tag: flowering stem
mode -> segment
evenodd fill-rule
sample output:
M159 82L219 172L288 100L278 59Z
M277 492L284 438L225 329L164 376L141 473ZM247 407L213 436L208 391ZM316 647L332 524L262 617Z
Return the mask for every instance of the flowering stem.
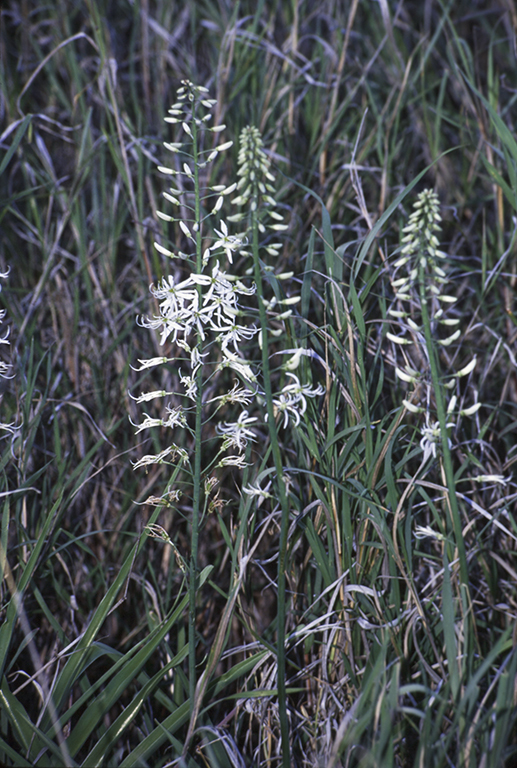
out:
M268 329L266 308L263 299L264 295L261 269L259 256L258 223L256 212L252 211L251 217L253 258L254 262L254 274L257 290L262 342L262 369L270 439L277 480L277 488L281 509L281 521L278 566L277 634L278 699L282 749L282 768L290 768L289 727L287 717L285 648L286 624L286 561L289 523L289 508L285 485L283 481L283 469L274 410L270 376L267 329Z
M196 384L194 447L193 495L192 510L191 543L189 570L189 688L190 710L191 716L195 705L196 677L196 609L198 548L201 501L201 460L203 407L202 402L202 365L195 373ZM191 123L193 156L194 160L193 165L195 200L196 245L196 273L200 274L202 270L202 249L201 216L198 158L198 141L194 102L193 107L193 118ZM199 327L197 331L196 345L201 357L203 340ZM202 286L198 283L196 287L199 297L199 308L201 304Z
M179 396L190 401L187 408L166 406L167 419L146 418L137 431L155 426L180 427L186 430L190 439L187 451L170 442L165 450L155 456L145 457L148 463L160 463L171 454L178 454L182 465L188 460L191 509L190 555L188 569L188 661L190 720L189 733L185 746L185 751L195 728L203 687L197 679L196 650L196 607L199 582L199 537L207 502L204 480L213 465L213 456L203 469L202 459L204 419L203 388L205 379L203 361L212 345L218 344L228 365L237 364L251 376L251 368L242 364L226 347L249 330L235 326L238 306L237 294L251 293L243 284L232 285L217 261L208 275L205 271L212 253L225 251L231 264L231 252L241 245L241 240L228 235L226 224L221 222L221 233L213 229L220 239L203 251L202 222L218 213L223 203L222 189L228 195L237 185L206 187L203 170L231 145L232 141L207 147L203 136L224 131L225 125L209 126L211 111L216 102L206 97L207 89L184 80L177 92L177 100L168 111L166 122L180 125L187 138L178 142L164 142L165 149L174 154L183 155L182 170L159 166L159 171L169 176L184 176L186 185L178 184L163 193L166 200L188 212L186 221L157 210L158 217L167 222L179 223L179 228L188 242L187 252L174 252L158 242L153 243L158 252L172 259L180 258L187 261L192 270L188 279L178 280L171 274L150 290L159 301L159 316L141 319L142 326L161 330L161 345L170 340L186 353L190 370L189 375L178 374L181 384L185 389ZM248 425L257 420L243 410L239 423L221 426L221 434L228 434L227 443L241 450L252 434ZM142 394L138 400L142 402L169 396L174 392L154 391ZM142 368L170 363L165 356L142 361ZM204 202L218 193L213 209L207 211ZM242 466L242 456L226 457L235 464ZM189 423L194 401L194 424Z
M455 479L447 431L447 415L440 380L439 364L436 353L435 344L432 334L431 323L428 306L428 298L426 290L426 276L424 266L421 258L418 270L418 277L422 323L428 356L438 419L440 427L440 433L443 465L448 492L448 504L450 512L451 526L455 537L459 560L461 581L468 590L468 569L460 515L455 490Z

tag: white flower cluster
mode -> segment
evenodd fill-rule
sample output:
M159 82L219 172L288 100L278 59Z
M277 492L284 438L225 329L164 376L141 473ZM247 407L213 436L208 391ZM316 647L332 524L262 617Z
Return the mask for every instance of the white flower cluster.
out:
M406 409L417 414L424 414L425 419L420 431L420 446L423 456L422 467L426 473L430 468L429 461L441 457L441 479L447 481L450 492L454 487L454 477L450 453L452 441L447 431L456 426L459 417L474 415L482 405L478 402L468 408L459 405L458 380L471 375L477 366L475 356L458 370L451 370L451 359L447 352L461 337L459 312L453 319L447 316L457 299L446 291L447 275L444 266L445 255L439 248L438 234L440 218L438 196L429 189L419 195L408 224L403 230L401 254L395 264L396 269L405 269L405 274L392 280L395 296L395 305L388 311L397 332L386 334L394 346L395 355L404 357L404 366L395 366L396 376L403 382L415 387L411 397L402 401ZM487 472L468 478L464 475L463 480L486 486L495 485L504 489L511 479ZM415 529L415 537L419 539L430 538L442 543L445 539L443 532L437 532L431 527L418 525ZM472 507L488 517L479 504L471 500ZM442 374L440 361L448 366L446 373ZM475 464L478 471L483 467L481 461L476 459Z
M278 212L275 197L275 178L271 170L271 164L263 147L263 141L259 130L253 126L245 126L240 135L239 163L237 188L240 194L230 202L240 208L240 212L228 218L233 222L247 221L247 230L240 235L244 240L251 237L252 222L255 217L260 235L275 234L289 229L283 221L284 217ZM281 390L273 398L274 411L281 416L284 429L291 422L294 426L298 426L307 407L307 398L320 396L326 390L320 385L313 389L308 384L302 385L298 377L293 373L289 372L297 368L304 350L294 350L294 354L283 367L287 375L292 381L284 385ZM284 323L293 313L292 307L300 301L300 296L288 296L283 299L274 294L269 300L262 295L261 299L269 315ZM265 242L262 247L267 254L278 259L282 246L281 242ZM293 276L293 272L275 273L273 269L265 267L269 280L284 282ZM269 332L274 336L284 332L281 326L275 333L270 327Z
M438 420L431 424L429 420L429 414L426 412L426 424L421 430L422 437L420 441L420 446L422 450L424 463L430 457L437 458L437 448L441 442L441 436L440 425ZM455 426L455 423L446 423L447 428ZM451 445L451 441L449 437L449 446Z
M138 318L141 326L160 331L160 344L173 343L183 351L184 371L178 371L183 390L180 395L196 404L199 386L204 381L202 370L214 344L219 348L217 370L231 368L248 382L255 384L257 376L241 356L239 348L241 342L250 340L259 330L252 324L241 324L238 319L246 314L239 302L242 297L252 296L256 291L253 282L248 285L222 268L220 259L225 258L232 264L234 254L240 251L244 241L238 236L229 234L226 222L220 219L217 226L207 227L208 219L219 216L225 196L236 190L236 184L202 188L200 173L222 153L233 145L230 141L205 149L204 145L210 133L217 134L224 130L225 125L210 127L211 109L216 102L206 97L207 90L185 80L177 93L177 102L173 104L165 120L169 123L179 124L186 137L184 142L164 143L165 148L174 154L178 161L175 168L159 167L160 171L169 176L181 177L181 183L164 193L164 199L190 213L188 221L157 211L162 222L177 223L188 246L183 250L174 251L155 241L158 252L172 259L178 258L191 265L192 271L184 280L172 275L164 276L159 284L149 289L158 303L160 312L158 316ZM154 426L187 428L186 412L196 406L166 406L166 416L161 419L147 417L137 428L137 432ZM146 402L155 398L173 396L172 392L155 391L141 394L136 402ZM139 370L171 362L165 357L140 362ZM236 394L231 392L214 399L221 404L238 400ZM247 432L242 432L234 442L240 449L246 446ZM186 461L186 456L174 446L173 453ZM156 458L160 463L171 454L162 452ZM151 457L146 457L146 464L151 463ZM226 440L226 447L233 443Z
M9 378L9 374L12 366L0 359L0 377L5 378ZM8 424L0 421L0 429L13 433L14 424ZM7 329L4 335L0 337L0 345L9 345L9 329ZM2 324L6 314L6 310L2 309L0 312L0 325ZM6 279L9 273L9 269L4 273L0 273L0 279ZM0 289L1 291L1 284Z
M436 233L441 230L439 224L441 220L438 196L431 190L427 189L419 194L408 224L403 230L401 257L394 264L396 270L406 266L406 274L392 281L396 300L400 303L408 302L413 310L413 316L409 309L390 309L389 313L397 322L400 331L397 335L388 332L387 337L394 343L400 345L408 345L413 343L414 337L420 338L422 329L418 311L422 301L427 301L433 325L440 324L447 330L460 324L459 318L446 318L447 309L456 302L457 298L443 292L443 288L447 281L446 273L438 262L446 258L446 254L439 249L439 243ZM404 370L397 369L397 374L402 380L414 383L420 374L409 366ZM438 344L447 347L459 338L461 330L457 329L445 338L435 338Z
M435 192L426 188L418 197L408 223L403 232L401 255L395 263L395 269L406 269L403 276L392 281L397 305L389 309L389 314L397 328L397 333L388 332L386 336L404 355L404 365L395 367L396 376L403 382L414 385L422 384L424 403L417 404L407 399L402 400L405 406L410 412L426 414L426 423L422 430L421 447L424 453L424 458L435 457L440 440L439 424L430 418L430 368L421 362L430 359L423 326L424 308L433 334L433 342L439 347L448 348L461 337L460 318L449 318L447 312L458 299L446 293L447 273L441 265L447 254L440 250L437 234L440 230L439 200ZM457 380L472 373L476 365L475 357L459 370L448 374L444 383L445 388L450 391L456 386ZM447 417L452 416L457 406L457 395L451 395L447 407ZM411 345L415 345L420 356L417 363L411 361L406 349ZM477 403L473 406L459 411L460 415L473 415L482 404ZM440 327L445 329L446 335L439 336L438 331ZM451 428L456 424L452 421L446 425Z
M185 80L178 92L178 99L168 112L167 122L179 125L186 137L184 142L163 144L176 158L175 168L159 167L160 171L170 176L181 177L181 182L164 193L165 199L189 217L157 213L162 221L176 224L186 245L174 251L157 241L154 246L163 255L190 265L192 270L189 275L168 275L149 289L159 305L159 315L138 319L141 326L159 331L161 344L171 343L182 349L179 378L184 390L179 394L187 401L186 406L166 406L164 418L153 418L146 414L143 422L137 426L137 433L152 426L188 428L187 411L202 408L219 410L223 405L239 403L246 408L234 422L223 422L215 428L222 441L220 453L230 449L242 454L248 442L257 439L253 427L259 419L249 413L254 396L262 397L258 368L246 355L246 348L257 334L261 345L260 330L255 326L256 311L245 305L256 292L256 283L226 271L222 262L233 264L237 256L248 256L249 219L245 232L231 234L226 222L219 218L225 197L237 190L239 195L231 201L241 207L241 213L227 218L228 222L239 222L260 208L265 210L268 220L267 228L274 232L286 229L282 216L272 209L275 204L272 194L274 178L257 129L248 127L242 132L239 159L238 181L229 185L203 186L207 166L232 145L231 141L204 149L211 132L217 134L226 126L210 127L211 109L215 102L206 97L206 91ZM290 422L297 426L307 407L307 398L322 394L324 388L302 385L294 374L288 373L290 380L275 397L274 404L286 427ZM207 399L200 389L209 379L211 391L218 386L213 377L228 368L244 382L244 388L236 386L225 394ZM272 315L278 305L282 311L274 315L276 320L288 317L299 297L262 299ZM175 393L157 390L136 396L136 402L147 402L155 398L171 397ZM139 370L169 363L171 359L159 357L140 361ZM174 454L185 460L185 455L174 444L172 449L157 456L156 461L164 461ZM242 455L221 458L220 465L243 465ZM276 242L263 245L267 253L278 257L281 244ZM261 221L259 227L261 233L266 233L266 227ZM152 463L151 457L145 457L145 464ZM291 275L277 275L277 280Z
M227 349L231 344L237 353L240 340L252 338L257 332L257 328L239 325L236 320L241 311L238 301L238 295L251 296L255 291L255 285L247 287L236 277L221 270L218 260L211 270L211 274L193 273L186 279L176 283L173 276L164 277L158 287L151 286L151 293L159 301L160 315L151 319L142 317L139 322L142 326L160 330L161 345L168 341L178 344L191 355L191 371L195 372L201 363L200 355L197 346L192 347L188 344L194 333L205 343L209 331L216 334L224 354L231 363L232 353ZM204 292L198 291L198 286L205 288Z
M321 396L325 391L322 385L312 388L308 385L302 385L295 374L286 371L286 375L292 379L292 382L285 385L279 395L273 399L273 403L277 412L283 415L283 424L284 428L289 424L290 417L296 427L300 423L301 417L305 412L307 407L307 397L314 397Z

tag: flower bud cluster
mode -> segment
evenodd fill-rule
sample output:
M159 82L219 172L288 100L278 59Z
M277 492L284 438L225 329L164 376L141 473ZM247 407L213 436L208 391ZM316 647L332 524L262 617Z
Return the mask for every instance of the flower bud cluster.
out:
M241 132L238 158L237 185L239 195L231 200L232 204L239 207L241 211L227 218L234 223L246 222L246 229L239 236L248 242L253 239L252 231L255 224L259 235L265 238L260 244L260 249L275 260L279 260L282 243L277 241L271 241L270 237L276 238L278 234L288 229L283 216L277 211L278 206L275 196L275 177L271 170L271 163L264 149L260 131L254 126L246 126ZM269 297L261 295L260 299L270 317L282 322L292 316L294 307L300 300L299 296L278 297L282 290ZM262 263L262 267L266 281L271 284L286 281L293 277L293 272L275 273L274 268ZM271 327L268 332L273 336L280 336L284 331L283 326L275 330ZM241 250L241 253L250 255L248 251ZM261 335L258 342L262 344Z
M255 224L259 235L267 236L268 231L275 235L288 229L283 216L277 210L278 205L275 196L275 177L271 169L271 163L264 150L262 137L259 130L254 126L247 126L241 131L238 161L238 180L237 188L240 194L230 202L242 209L239 213L229 217L231 221L238 222L247 221L247 231L240 236L253 240L253 228ZM316 397L324 394L324 388L320 385L312 389L309 384L302 385L297 375L291 372L298 367L304 350L294 350L294 354L283 367L287 377L291 378L273 398L274 411L280 418L284 428L291 422L294 426L298 426L307 406L307 397ZM260 297L268 316L281 324L277 329L268 328L268 333L274 337L284 334L284 323L293 315L293 308L301 300L299 295L281 297L280 283L284 283L294 276L292 272L284 272L276 273L274 268L261 264L266 281L278 288L269 299L262 295ZM281 242L266 242L260 246L268 255L278 259L282 246ZM262 340L260 335L259 342L262 347Z
M402 308L390 308L389 315L395 319L402 333L395 334L389 333L388 338L394 343L400 345L410 345L422 330L422 325L418 310L422 301L427 304L433 329L441 325L448 335L444 338L436 337L436 343L446 348L460 337L460 329L449 331L460 323L459 318L447 318L447 311L458 299L444 292L448 276L440 264L447 256L440 248L437 234L441 229L438 197L432 190L426 189L419 195L408 224L403 230L401 255L395 263L395 269L406 268L406 274L392 281L396 299L399 304L408 303L413 311ZM412 370L407 372L411 381L416 372ZM401 376L402 380L409 380Z
M197 199L196 192L200 193L200 172L207 168L223 152L227 150L234 144L231 140L218 145L204 146L211 134L216 136L226 129L225 125L211 126L212 115L211 110L216 101L206 98L207 89L193 84L189 81L184 81L177 93L177 102L173 104L164 120L172 124L179 124L186 139L182 142L164 142L164 147L176 156L176 168L159 166L158 170L168 176L178 177L179 182L162 195L170 203L191 212L186 221L184 216L175 217L157 210L157 216L164 222L178 223L183 236L190 245L194 244L201 233L203 222L221 210L225 196L235 191L236 185L216 185L204 190ZM170 258L190 259L191 255L180 250L175 253L158 242L154 242L156 249L162 254ZM220 239L204 252L203 261L207 262L211 250L217 250L221 239L228 235L226 224L221 221ZM239 240L230 241L233 251L241 245Z
M458 419L463 416L474 416L482 404L478 402L469 407L463 407L462 402L465 396L465 386L460 396L459 381L471 376L476 368L476 356L459 368L451 370L454 356L447 354L461 337L459 312L452 319L448 315L457 300L446 289L448 277L444 264L445 254L439 249L440 218L438 196L429 189L419 195L408 224L403 230L401 252L394 266L405 274L392 280L396 302L388 312L396 332L387 333L396 357L404 357L404 364L395 366L396 376L403 382L414 387L411 397L402 401L407 411L424 416L420 431L420 446L422 453L421 469L426 473L433 467L427 462L440 458L440 481L448 484L447 510L450 514L450 531L455 527L453 516L461 514L455 498L468 496L455 492L456 480L452 459L452 436L448 430L456 427ZM476 475L468 478L464 470L469 460L465 455L471 451L462 450L462 481L486 486L483 490L501 486L499 504L504 504L508 494L504 489L511 479L491 472L490 467L484 472L481 458L475 459ZM442 543L445 539L443 531L437 532L430 525L415 528L416 539L430 538ZM478 502L470 498L471 507L491 519Z
M425 457L435 456L440 440L439 424L430 417L432 397L430 389L430 353L428 349L424 324L428 323L436 350L447 350L461 337L460 317L449 317L448 312L458 299L446 292L447 274L443 266L446 254L440 250L438 236L441 221L438 196L432 190L426 189L418 197L407 226L403 228L402 249L395 265L396 270L404 270L405 274L392 281L396 304L388 311L397 332L389 332L385 335L404 356L404 364L395 368L396 375L401 381L414 386L421 384L422 401L403 400L405 407L413 413L426 413L426 424L422 431L421 445ZM471 374L476 366L475 357L459 370L448 373L442 385L450 392L455 388L458 380ZM457 406L457 396L451 393L447 407L447 416L452 418ZM479 409L480 402L473 406L459 411L459 415L471 415ZM413 361L410 356L410 346L416 347L418 361ZM455 426L453 420L446 426Z
M249 233L252 214L257 213L258 227L260 233L264 235L268 229L272 233L286 231L289 227L282 222L284 218L276 209L277 203L274 197L275 191L275 178L271 171L271 163L263 148L263 141L259 130L254 126L246 126L241 132L237 175L239 179L237 183L238 196L232 199L232 203L242 208L240 212L229 217L229 221L236 222L247 221ZM264 249L269 256L278 257L283 244L278 242L264 244Z

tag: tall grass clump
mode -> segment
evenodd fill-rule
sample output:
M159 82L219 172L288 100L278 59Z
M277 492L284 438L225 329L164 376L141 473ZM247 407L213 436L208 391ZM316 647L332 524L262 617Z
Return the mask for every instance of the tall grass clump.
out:
M0 12L0 316L1 525L0 530L0 764L8 766L226 767L269 766L511 768L516 756L516 406L516 110L508 73L516 69L515 22L509 7L466 2L343 3L224 3L104 0L42 4L7 0Z

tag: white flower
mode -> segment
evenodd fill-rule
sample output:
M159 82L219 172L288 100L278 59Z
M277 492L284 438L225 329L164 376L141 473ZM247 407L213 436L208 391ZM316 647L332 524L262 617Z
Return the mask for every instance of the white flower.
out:
M253 392L245 388L241 388L237 380L233 388L223 395L215 397L209 400L208 403L220 401L222 406L228 403L234 404L237 403L248 405L252 402L253 396Z
M418 539L428 538L427 537L436 539L438 541L442 541L446 538L441 534L436 532L429 526L416 526L415 531L415 537Z
M150 391L152 392L143 393L137 397L133 396L130 392L128 392L129 396L137 403L147 402L151 400L159 397L163 397L168 396L174 394L174 393L163 390Z
M161 317L148 318L142 317L137 319L138 324L142 327L152 329L161 329L160 345L163 345L170 337L173 342L176 342L178 333L185 329L184 323L179 318L168 318L160 316Z
M150 290L152 294L160 303L160 309L163 316L168 318L179 317L185 311L185 307L189 305L196 300L197 292L195 288L195 284L191 277L176 284L173 276L169 275L167 278L163 278L161 284L157 287L151 286Z
M424 409L422 407L414 405L414 404L406 399L402 399L402 403L406 409L412 413L418 414L424 412Z
M453 412L457 402L457 396L453 395L450 400L447 407L447 415L449 415Z
M0 361L0 377L5 378L10 378L9 373L12 366L8 363ZM0 344L11 345L8 339L9 335L9 329L7 328L4 335L0 337ZM11 431L14 424L8 424L0 422L0 428ZM6 310L0 310L0 325L6 316ZM7 278L10 270L9 268L5 273L0 272L0 278L3 279ZM1 290L1 284L0 286L0 292Z
M391 341L396 344L403 345L409 345L413 343L412 340L408 339L398 336L395 335L390 332L386 332L386 337Z
M287 384L282 388L282 394L286 395L291 398L294 402L301 404L300 409L300 414L304 414L307 406L306 397L315 397L323 395L325 393L325 389L321 384L312 390L309 384L302 385L297 377L294 373L287 371L286 375L293 379L293 383Z
M219 261L218 260L212 270L211 275L201 274L195 274L191 275L191 280L196 284L204 286L208 286L208 290L203 294L203 305L208 304L214 295L222 297L228 296L232 294L232 285L226 273L220 269Z
M191 361L191 365L192 375L194 375L198 369L203 363L202 358L206 357L209 353L208 352L204 353L200 353L197 347L192 347L194 348L186 350L190 353Z
M256 377L251 367L246 360L242 359L232 353L228 349L224 349L224 357L217 369L218 371L228 367L240 374L244 379L252 383L257 381Z
M256 441L256 436L249 426L257 421L257 417L250 417L248 411L244 410L237 421L233 423L226 423L222 425L217 425L217 430L224 438L224 449L234 447L241 451L246 447L248 440Z
M181 368L179 372L181 382L185 388L185 396L189 398L194 401L196 400L197 390L197 384L194 375L188 376L187 375L183 376L181 374Z
M469 375L474 369L476 365L477 361L476 355L466 366L453 375L457 378L463 377Z
M170 258L174 258L174 253L168 249L162 246L157 242L155 240L154 245L154 246L158 252Z
M273 398L273 404L276 410L282 414L284 419L283 424L283 428L285 429L289 422L289 417L291 416L294 422L295 427L299 425L300 421L300 412L297 401L281 393L278 398Z
M305 350L302 348L298 348L292 356L283 366L286 371L292 371L297 369L300 363L301 358L304 353L305 355Z
M223 352L228 348L229 344L233 344L235 351L238 352L238 343L243 339L249 340L257 333L258 329L255 327L250 327L240 326L236 324L228 325L223 328L218 328L216 329L222 331L217 339L220 341Z
M418 374L416 376L408 373L404 371L397 367L395 367L395 372L398 378L407 383L415 384L417 382Z
M422 438L420 442L420 446L424 454L424 462L431 456L436 459L437 453L437 446L441 441L441 433L439 421L435 421L431 426L427 413L426 418L426 425L421 430ZM446 423L447 428L455 426L455 423ZM449 445L451 445L451 440L448 438Z
M493 483L501 485L504 487L510 482L510 478L506 478L501 475L480 475L473 478L475 482L480 483Z
M461 334L461 332L458 328L458 330L450 336L445 339L438 339L436 342L442 346L449 346L457 339L458 339Z
M222 458L219 462L217 466L220 467L231 466L235 466L242 469L246 468L250 464L245 461L245 457L241 454L242 455L234 455Z
M167 419L163 421L163 426L169 427L173 427L177 426L184 427L186 426L186 421L183 409L179 406L173 407L167 406L166 411L169 415Z
M482 403L479 402L467 408L462 410L461 409L460 414L462 416L469 416L473 415L482 407Z
M143 360L139 359L138 361L141 365L137 368L131 366L132 370L139 372L146 369L162 364L169 362L173 362L174 358L169 359L165 357L155 357L147 360Z
M257 497L263 499L273 498L272 494L264 490L260 487L258 483L254 485L250 485L243 488L243 492L248 495L253 497Z
M133 464L133 470L150 464L160 464L165 463L165 460L177 451L177 446L173 445L167 448L163 451L156 455L145 455L139 460Z
M190 167L187 163L183 163L183 168L185 175L189 178L193 178L194 175ZM190 236L190 232L189 234L188 229L185 233L189 238ZM181 222L180 225L181 227Z
M233 253L241 248L243 244L241 238L232 235L228 235L228 229L225 222L221 220L221 231L214 229L215 233L219 238L209 250L215 250L220 247L224 249L227 257L230 263L233 263Z
M139 434L141 431L158 426L166 427L185 426L186 423L182 408L181 407L171 408L166 409L169 414L168 418L166 420L157 418L153 418L144 412L145 420L139 425L134 423L130 420L133 426L137 427L135 434Z

